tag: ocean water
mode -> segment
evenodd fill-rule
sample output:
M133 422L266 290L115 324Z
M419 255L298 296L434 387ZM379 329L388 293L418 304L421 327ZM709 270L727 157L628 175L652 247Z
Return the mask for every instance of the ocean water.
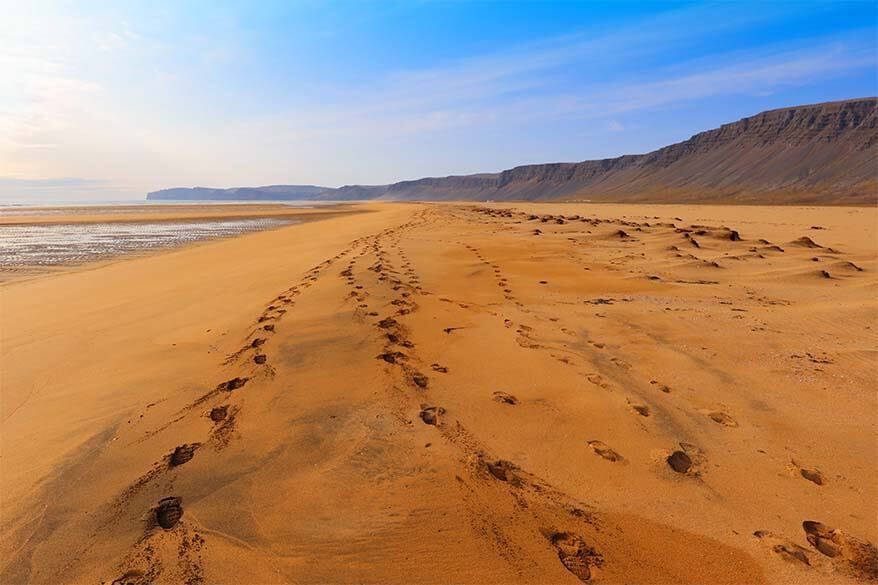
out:
M100 223L50 225L20 225L0 226L0 270L8 271L28 267L45 267L78 264L117 255L175 246L197 241L238 235L243 233L274 228L295 223L295 220L275 218L255 218L249 219L210 220L170 222Z

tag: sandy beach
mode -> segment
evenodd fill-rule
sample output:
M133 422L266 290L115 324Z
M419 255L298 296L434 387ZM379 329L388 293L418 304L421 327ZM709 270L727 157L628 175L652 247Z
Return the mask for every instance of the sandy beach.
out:
M579 583L853 583L878 580L877 412L878 208L501 203L497 204L363 203L338 212L314 209L320 220L134 257L128 256L0 285L2 404L0 410L0 583ZM53 222L59 218L38 214L4 221ZM117 210L113 221L126 221L132 212ZM91 213L87 221L107 221L107 214Z

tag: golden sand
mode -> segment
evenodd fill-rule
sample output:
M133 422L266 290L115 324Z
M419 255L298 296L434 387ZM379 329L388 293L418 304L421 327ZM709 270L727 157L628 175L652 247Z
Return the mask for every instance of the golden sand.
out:
M488 205L364 204L362 214L350 214L2 285L2 419L0 583L578 583L844 583L876 578L876 339L877 209L528 204Z

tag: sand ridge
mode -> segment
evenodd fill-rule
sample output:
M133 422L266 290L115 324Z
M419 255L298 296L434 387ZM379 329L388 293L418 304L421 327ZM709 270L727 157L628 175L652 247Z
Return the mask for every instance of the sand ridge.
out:
M703 208L727 221L684 220L678 207L619 206L370 204L371 214L333 219L3 287L4 307L17 309L4 338L3 453L3 461L3 582L307 582L311 583L816 582L875 579L875 393L875 250L861 234L874 227L875 211ZM24 306L24 298L47 302L65 291L85 292L56 318L112 337L73 359L56 361L58 375L36 379L43 364L18 358L36 348L51 358L67 355L79 340L63 326L50 337L39 331L39 313ZM35 433L27 425L36 418L63 426L66 432ZM132 273L176 281L131 287Z

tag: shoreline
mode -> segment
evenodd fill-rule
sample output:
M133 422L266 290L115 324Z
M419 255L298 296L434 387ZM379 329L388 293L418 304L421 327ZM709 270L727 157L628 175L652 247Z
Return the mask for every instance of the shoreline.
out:
M132 206L101 206L28 208L28 212L32 212L5 216L0 212L0 226L25 225L61 225L83 223L126 223L171 222L223 219L277 218L328 215L356 212L355 205L345 204L322 205L309 208L295 207L281 205L247 204L219 205L208 204L202 205L167 205L157 204L146 207ZM56 215L55 210L63 212Z
M23 263L0 268L0 286L7 286L15 282L59 274L84 268L91 269L130 258L134 258L174 251L180 249L248 235L252 233L282 229L308 222L312 222L340 216L365 212L348 206L338 206L331 209L310 210L298 209L293 213L288 212L276 213L274 209L258 209L245 212L234 210L224 213L210 209L182 210L178 213L171 213L163 208L151 213L139 213L127 214L113 207L104 208L114 213L105 215L100 212L85 215L66 209L64 215L58 216L33 214L21 218L20 222L3 224L0 219L0 231L3 227L52 226L78 226L124 224L163 224L167 225L180 224L183 231L189 226L197 222L222 222L239 220L268 219L278 219L284 222L273 226L262 226L231 233L186 239L153 245L145 245L132 249L94 253L93 257L85 258L81 261L50 263Z

